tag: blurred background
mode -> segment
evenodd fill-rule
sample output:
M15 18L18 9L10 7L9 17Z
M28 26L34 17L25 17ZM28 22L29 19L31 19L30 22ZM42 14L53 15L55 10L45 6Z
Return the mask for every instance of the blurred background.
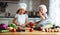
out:
M32 21L39 20L40 20L40 17L37 15L38 11L38 6L41 4L45 4L46 5L48 10L47 13L49 17L56 25L60 25L60 0L0 0L0 23L11 23L14 16L15 16L16 12L19 7L19 3L26 3L27 5L27 10L26 10L29 17L29 21L32 20Z
M29 15L30 18L37 18L38 17L37 13L38 11L38 7L40 4L44 4L48 7L47 8L49 12L49 0L36 0L38 1L34 0L0 0L0 17L14 17L14 15L15 15L17 10L19 7L19 3L26 3L27 5L27 10L26 10L28 15Z

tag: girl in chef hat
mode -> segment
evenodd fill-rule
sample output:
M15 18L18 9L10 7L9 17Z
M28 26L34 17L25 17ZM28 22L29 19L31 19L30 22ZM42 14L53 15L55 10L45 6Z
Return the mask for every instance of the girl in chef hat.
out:
M14 18L13 20L13 24L14 23L18 26L20 26L25 27L25 26L28 22L28 15L26 14L25 13L27 6L25 3L20 3L20 6L16 13L17 13Z
M47 9L45 5L39 5L39 9L38 7L39 11L39 13L38 13L41 18L41 20L38 24L38 26L42 25L43 26L47 25L49 23L49 19L47 13L46 14L47 10Z

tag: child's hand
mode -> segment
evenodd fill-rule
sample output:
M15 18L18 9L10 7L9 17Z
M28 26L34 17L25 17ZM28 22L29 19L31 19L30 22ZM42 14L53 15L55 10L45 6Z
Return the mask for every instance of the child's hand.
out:
M27 24L22 24L22 27L25 27L26 25Z
M21 26L17 23L16 24L17 26Z
M42 14L44 13L39 12L39 16L41 16L44 20L45 18Z
M40 13L39 11L39 15L42 15L41 11Z

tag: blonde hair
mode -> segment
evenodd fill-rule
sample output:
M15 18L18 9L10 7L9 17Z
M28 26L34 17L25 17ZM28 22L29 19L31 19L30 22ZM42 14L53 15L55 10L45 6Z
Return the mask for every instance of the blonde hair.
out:
M42 8L44 13L48 11L47 10L46 5L39 5L39 9L41 7Z

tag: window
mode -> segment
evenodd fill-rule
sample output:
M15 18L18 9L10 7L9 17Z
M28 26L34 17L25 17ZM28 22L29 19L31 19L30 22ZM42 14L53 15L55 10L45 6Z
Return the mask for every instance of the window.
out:
M60 26L60 0L50 0L49 11L50 20L51 18L52 20L55 24L56 25Z

